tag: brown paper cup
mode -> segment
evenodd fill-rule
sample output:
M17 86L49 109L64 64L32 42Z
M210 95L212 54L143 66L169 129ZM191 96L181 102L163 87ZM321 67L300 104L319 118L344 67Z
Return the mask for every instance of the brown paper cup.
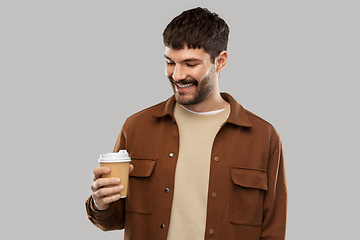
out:
M110 178L117 177L121 179L120 185L124 185L124 190L120 192L121 198L125 198L127 195L128 184L129 176L129 167L131 159L130 158L126 150L121 150L117 153L109 153L100 155L99 162L101 167L109 167L111 170L110 174L102 175L103 178Z

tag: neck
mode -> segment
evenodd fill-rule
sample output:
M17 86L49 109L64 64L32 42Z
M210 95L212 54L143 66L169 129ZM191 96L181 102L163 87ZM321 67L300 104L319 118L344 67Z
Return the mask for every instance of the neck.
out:
M224 100L221 96L219 91L218 91L214 93L213 92L208 95L204 100L199 103L196 104L184 105L183 106L188 109L195 112L207 112L219 110L223 109L227 107L229 103Z

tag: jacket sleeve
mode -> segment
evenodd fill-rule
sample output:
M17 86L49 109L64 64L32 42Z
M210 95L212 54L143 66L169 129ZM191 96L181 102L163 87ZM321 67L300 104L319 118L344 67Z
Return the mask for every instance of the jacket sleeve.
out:
M124 212L125 200L121 199L111 204L108 209L107 209L103 211L95 211L93 207L93 201L91 195L85 202L87 214L89 219L93 224L99 228L104 231L116 230L120 230L124 228L125 219Z
M109 208L103 211L95 211L93 207L93 200L91 196L85 202L87 214L89 219L93 224L99 228L104 231L119 230L124 228L125 220L125 203L126 203L125 199L121 199L117 201L110 204ZM121 149L125 149L125 139L123 133L123 128L119 135L114 148L114 152L118 152L120 148Z
M270 156L268 168L268 190L265 195L264 200L264 214L262 230L261 235L261 240L284 240L286 237L286 229L287 207L287 188L285 170L283 152L281 140L279 140Z

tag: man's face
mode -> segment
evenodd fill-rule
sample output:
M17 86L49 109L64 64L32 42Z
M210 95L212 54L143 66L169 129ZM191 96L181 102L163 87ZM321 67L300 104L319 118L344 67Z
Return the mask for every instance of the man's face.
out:
M186 47L183 49L175 50L165 46L166 70L166 74L172 86L176 100L179 104L186 105L196 104L202 101L211 94L218 80L218 75L215 70L215 65L211 62L210 55L202 49L189 49Z

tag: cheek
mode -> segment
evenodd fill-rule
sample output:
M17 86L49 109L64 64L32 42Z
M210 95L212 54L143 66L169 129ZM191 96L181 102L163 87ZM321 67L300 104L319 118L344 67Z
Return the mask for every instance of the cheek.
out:
M168 77L172 76L173 73L173 69L167 65L165 67L165 73L166 77Z
M206 69L200 69L197 71L195 71L191 74L193 78L200 80L205 78L205 77L209 75L210 71L209 71Z

